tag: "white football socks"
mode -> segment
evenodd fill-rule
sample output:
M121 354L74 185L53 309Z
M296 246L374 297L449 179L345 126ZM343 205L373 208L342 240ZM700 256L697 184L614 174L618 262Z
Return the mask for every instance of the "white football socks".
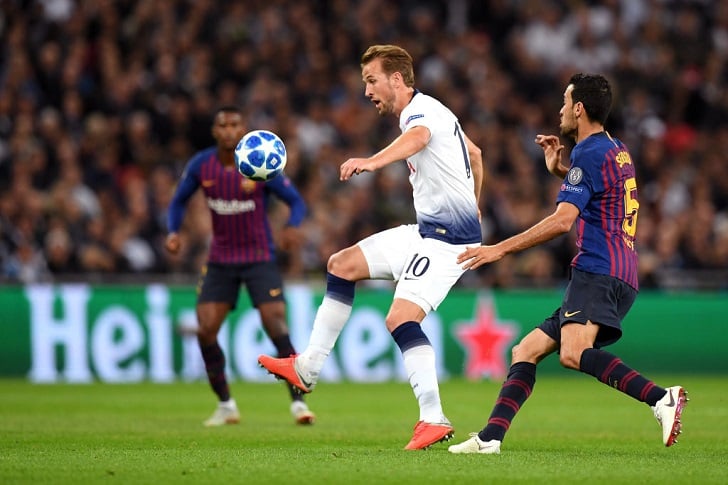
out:
M352 306L338 301L329 297L325 296L317 312L307 348L296 358L299 371L306 374L305 379L312 383L316 382L326 359L333 348L344 326L350 317L352 310Z
M431 423L440 423L446 421L442 408L439 392L434 349L431 345L420 345L409 349L403 352L404 365L412 388L420 408L420 420Z

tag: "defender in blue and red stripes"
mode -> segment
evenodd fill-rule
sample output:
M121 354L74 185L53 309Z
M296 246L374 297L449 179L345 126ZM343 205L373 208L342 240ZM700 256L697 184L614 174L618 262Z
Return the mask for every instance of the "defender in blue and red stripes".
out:
M525 336L512 352L512 365L485 427L466 441L448 448L451 453L497 454L513 419L533 390L536 378L536 365L545 357L558 351L561 365L585 373L651 407L662 429L663 445L672 446L681 430L681 415L688 398L682 386L660 387L602 348L617 341L622 335L621 323L635 300L638 290L636 236L639 202L633 162L625 145L604 131L604 125L611 107L612 95L609 83L602 75L572 75L565 91L560 123L561 135L572 138L577 143L571 152L569 168L561 162L563 146L556 135L538 135L535 141L542 147L549 172L563 180L557 199L555 212L527 230L495 245L469 248L457 259L467 269L474 269L512 253L543 243L567 232L576 224L578 251L571 264L571 278L560 307L538 327Z

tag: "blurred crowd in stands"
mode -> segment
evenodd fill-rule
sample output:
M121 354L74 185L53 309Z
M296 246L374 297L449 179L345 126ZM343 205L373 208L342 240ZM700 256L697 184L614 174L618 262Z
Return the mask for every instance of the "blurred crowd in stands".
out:
M394 119L381 118L363 95L359 58L370 44L393 43L406 47L415 59L417 88L442 100L458 115L466 132L483 150L487 176L482 203L484 240L491 243L523 230L552 211L559 184L544 168L541 150L533 141L537 133L557 134L563 88L573 72L602 72L614 83L615 99L607 130L627 143L637 166L640 203L638 233L642 287L669 287L665 274L698 275L696 281L712 280L708 285L727 289L728 251L728 2L671 0L419 0L253 0L220 2L211 0L0 0L0 281L21 283L70 280L111 281L119 275L195 277L204 259L210 228L207 207L199 192L188 208L182 254L172 257L163 250L168 202L187 159L196 151L213 144L209 129L216 107L233 104L244 107L249 128L267 128L283 136L290 154L286 171L304 195L311 211L303 227L306 241L300 252L280 255L287 279L320 280L329 254L379 229L414 220L405 163L341 183L337 167L350 156L368 156L400 133ZM495 288L563 284L574 241L564 237L467 275L460 284ZM286 219L285 206L273 203L270 214L276 228ZM678 286L690 280L678 275Z

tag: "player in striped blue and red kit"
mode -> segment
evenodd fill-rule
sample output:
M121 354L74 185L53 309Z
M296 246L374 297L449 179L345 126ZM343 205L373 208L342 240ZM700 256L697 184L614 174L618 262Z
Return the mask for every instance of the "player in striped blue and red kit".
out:
M217 145L196 153L187 164L168 210L168 234L165 246L173 254L179 251L181 243L179 232L184 216L187 202L200 187L203 191L212 219L212 234L207 261L201 272L196 309L198 323L197 336L210 384L219 401L216 411L205 423L206 427L240 422L236 401L231 396L225 373L225 356L216 338L221 326L230 311L236 307L241 285L245 285L252 302L259 312L264 330L273 342L280 357L287 357L296 353L291 341L286 321L286 308L282 289L283 281L275 259L275 248L267 213L268 203L272 195L281 200L290 208L289 220L281 235L282 246L289 247L299 239L297 229L306 214L306 204L285 173L267 182L255 182L245 178L238 172L234 158L235 147L246 131L242 112L234 107L223 107L216 112L211 130ZM298 424L312 424L315 418L305 403L300 392L289 385L292 402L290 411Z
M572 76L564 93L560 127L562 136L573 138L576 144L571 152L569 168L561 163L563 146L556 135L538 135L535 141L542 147L549 172L563 180L557 199L555 212L525 231L494 245L469 248L457 259L467 269L473 269L550 240L567 232L576 224L578 253L571 262L571 277L560 307L540 325L524 337L512 352L512 365L485 427L465 442L449 447L451 453L497 454L513 419L534 388L537 364L545 357L558 351L561 364L565 367L583 372L651 407L661 427L664 446L672 446L681 430L681 413L687 401L685 390L679 386L661 388L601 348L617 341L622 335L621 323L634 302L638 291L637 262L635 239L639 205L634 165L626 146L603 130L611 106L612 96L609 83L603 76L579 74Z

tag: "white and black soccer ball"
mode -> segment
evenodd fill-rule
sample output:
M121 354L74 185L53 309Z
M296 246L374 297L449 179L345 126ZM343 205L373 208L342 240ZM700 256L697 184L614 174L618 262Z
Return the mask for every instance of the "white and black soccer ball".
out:
M244 177L256 181L265 181L273 179L284 170L287 160L287 154L285 146L281 138L274 133L266 130L253 130L242 137L235 149L234 155L236 164L239 171Z

